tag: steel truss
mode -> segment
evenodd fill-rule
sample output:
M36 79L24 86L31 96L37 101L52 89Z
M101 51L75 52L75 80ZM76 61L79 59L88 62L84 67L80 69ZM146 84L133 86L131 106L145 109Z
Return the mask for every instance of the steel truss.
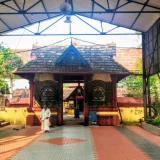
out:
M148 4L149 0L148 0L144 3L135 1L136 0L126 0L126 2L121 4L121 0L117 0L117 3L115 8L113 9L111 9L110 5L109 0L106 0L107 6L108 8L105 7L99 3L95 0L91 0L92 4L92 8L91 11L76 11L74 7L74 0L64 0L67 2L71 5L72 9L71 15L73 15L77 16L78 19L79 17L79 15L86 14L86 13L92 15L87 17L89 18L93 18L93 14L96 13L102 14L103 13L113 13L113 15L111 21L108 23L112 23L114 19L116 13L124 14L131 13L138 13L138 15L136 16L134 21L128 29L132 29L132 28L138 19L141 14L145 13L149 14L149 13L153 14L154 13L160 13L160 8L155 6L150 5ZM0 11L0 15L22 15L28 23L26 26L31 25L36 23L30 22L29 18L27 18L27 15L35 15L39 14L40 15L44 15L44 13L47 17L47 18L40 21L44 21L50 19L54 17L61 16L60 19L64 16L60 11L56 12L51 12L47 11L44 1L45 0L38 0L33 4L30 6L26 8L26 6L27 0L24 0L20 3L22 3L22 6L19 5L16 0L4 0L0 2L0 5L7 7L9 10L10 8L10 12L8 12ZM131 4L129 3L136 4L137 4L143 7L142 8L140 11L132 10L134 11L122 11L117 9L119 9L129 4ZM0 20L6 27L7 25L8 30L4 31L6 32L20 28L21 27L14 28L14 29L7 24L4 20L0 18ZM42 5L42 7L44 11L32 11L35 9L33 8L39 5ZM98 33L92 35L105 35L107 34L102 32L104 31L99 31L91 25L90 27L93 29L97 30ZM41 33L44 31L33 33L33 35L43 35L45 36L54 35L56 34L52 34L46 35ZM148 11L144 10L145 7L148 7L155 10ZM97 6L102 9L100 10L102 11L97 11L95 10L95 6ZM9 5L8 2L13 2L14 4L13 6ZM72 35L72 32L71 32L67 35ZM82 35L89 35L87 34L79 34ZM79 35L78 32L77 34L73 34L75 35ZM58 34L58 35L62 35L61 34ZM88 24L85 22L84 22L84 23ZM47 29L46 27L45 31ZM62 34L63 35L65 35L66 34ZM88 34L91 35L93 34ZM113 34L116 35L118 34Z
M146 121L147 117L154 117L151 112L152 112L151 109L154 108L151 103L150 78L152 75L157 74L157 75L160 80L160 74L159 76L160 68L159 66L160 62L160 38L159 40L160 34L160 19L151 27L151 28L147 33L143 33L142 36L142 40L143 64L143 87L144 105L144 118ZM149 43L152 43L153 47L152 51L149 47ZM148 54L149 56L150 63L148 62L147 64L147 58ZM157 32L156 36L154 38L153 33L154 32ZM146 37L150 35L151 39L149 42L149 38ZM156 26L156 30L155 28L153 32L153 27L154 26ZM152 34L151 34L148 32L152 32ZM148 112L147 110L148 107ZM157 52L157 56L156 54ZM157 61L155 61L156 59ZM156 112L155 114L157 114ZM157 59L158 57L158 60Z
M98 21L100 24L101 29L98 29L98 25L97 28L94 24L88 23L85 19L84 21L83 16L75 15L75 17L81 21L81 22L86 24L88 26L93 30L97 32L98 33L89 33L91 34L87 33L88 34L84 33L72 33L72 23L69 23L68 27L70 28L68 30L69 32L65 34L63 33L58 34L54 33L45 33L45 31L46 31L52 27L60 21L66 16L62 15L58 15L60 16L56 16L59 17L58 19L51 24L47 26L41 30L40 29L41 23L45 23L43 22L39 22L38 24L37 31L32 31L34 30L29 29L29 27L21 27L21 29L23 29L29 32L30 33L23 33L23 36L69 36L74 35L72 36L77 35L75 36L84 35L88 36L95 35L93 36L102 35L134 35L138 36L136 35L141 35L140 31L139 33L113 33L111 32L119 28L119 26L115 26L114 24L114 28L111 29L105 32L104 31L104 27L102 21L95 20ZM22 36L22 34L0 34L0 35L5 36Z

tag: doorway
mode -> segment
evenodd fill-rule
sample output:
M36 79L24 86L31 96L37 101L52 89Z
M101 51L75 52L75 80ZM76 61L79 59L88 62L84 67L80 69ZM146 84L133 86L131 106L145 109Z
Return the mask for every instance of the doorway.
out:
M63 79L63 124L66 125L83 125L84 123L84 77L82 76L64 76Z

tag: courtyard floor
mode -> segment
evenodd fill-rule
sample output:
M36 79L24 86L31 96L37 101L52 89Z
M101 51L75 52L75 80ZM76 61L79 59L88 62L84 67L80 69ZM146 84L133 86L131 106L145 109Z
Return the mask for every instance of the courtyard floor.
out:
M136 125L120 126L97 126L69 125L57 126L53 128L50 128L50 133L44 133L40 130L40 126L29 127L17 126L11 125L0 129L0 160L9 160L7 159L16 160L153 160L160 160L160 137L152 134Z

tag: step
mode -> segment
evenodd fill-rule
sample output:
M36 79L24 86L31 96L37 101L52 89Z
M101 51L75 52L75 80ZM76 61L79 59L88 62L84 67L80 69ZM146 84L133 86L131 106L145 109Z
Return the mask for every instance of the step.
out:
M10 125L10 122L0 122L0 127L4 127L5 126Z

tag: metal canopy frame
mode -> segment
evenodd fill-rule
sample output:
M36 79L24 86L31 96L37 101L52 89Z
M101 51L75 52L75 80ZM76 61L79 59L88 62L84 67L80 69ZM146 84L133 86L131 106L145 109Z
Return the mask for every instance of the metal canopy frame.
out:
M153 107L154 109L154 106L152 106L151 101L150 83L150 77L153 75L157 74L157 75L160 81L160 74L159 76L160 70L160 19L155 22L155 23L149 30L148 32L142 34L143 59L143 86L144 104L144 110L145 112L144 117L146 121L147 117L147 116L152 117L151 112L151 108ZM147 112L147 108L149 109Z
M160 16L160 3L158 6L156 0L114 0L86 0L85 2L86 4L82 4L82 7L80 6L81 0L59 0L61 1L54 0L50 1L44 0L36 0L32 1L22 0L2 0L0 3L0 34L2 34L22 27L27 26L59 16L63 16L59 8L61 3L66 2L70 3L72 10L71 15L79 16L79 15L90 18L98 20L102 22L107 22L111 24L142 32L144 32L143 27L138 28L136 25L139 25L140 18L146 14L156 15L156 21ZM6 18L7 14L13 16L13 15L19 16L18 18L24 22L17 25L9 22L10 18ZM129 17L125 19L130 24L126 26L126 25L118 21L118 16L122 15L129 15L129 16L133 15L133 17ZM49 8L50 5L53 5L54 8ZM136 4L139 9L134 8ZM1 30L1 24L4 25ZM152 24L156 22L152 20ZM98 33L103 35L103 32ZM15 20L17 20L15 16L14 16ZM33 15L36 18L32 18ZM84 6L87 5L86 9ZM109 16L109 19L106 17ZM151 27L149 26L148 30ZM38 31L37 34L38 36Z
M100 27L94 25L94 22L90 22L90 23L83 19L83 16L75 15L74 15L78 20L79 18L80 22L85 24L91 28L89 29L96 31L96 33L73 33L72 30L72 23L69 23L68 28L68 33L64 34L64 33L55 34L57 33L46 33L44 32L52 28L54 31L54 25L61 21L65 16L63 15L57 16L57 18L59 18L47 26L42 29L39 27L45 22L38 22L37 25L37 31L34 31L28 27L21 27L21 29L23 29L27 31L29 33L23 33L23 36L63 36L70 35L68 36L75 35L100 35L104 36L109 35L137 35L141 35L141 32L129 33L112 33L112 31L114 31L119 28L121 27L119 26L115 26L114 24L113 28L108 30L109 31L104 31L104 26L102 21L99 21L100 25ZM12 34L8 33L6 34L2 34L0 35L7 36L22 36L22 34ZM96 21L98 21L97 19ZM86 20L86 17L85 18Z

